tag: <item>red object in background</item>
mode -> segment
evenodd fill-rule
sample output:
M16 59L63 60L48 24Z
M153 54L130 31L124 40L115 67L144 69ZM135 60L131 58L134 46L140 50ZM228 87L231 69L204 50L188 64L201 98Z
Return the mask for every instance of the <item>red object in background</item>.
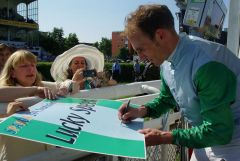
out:
M191 158L191 156L193 152L193 149L191 148L188 149L189 161Z

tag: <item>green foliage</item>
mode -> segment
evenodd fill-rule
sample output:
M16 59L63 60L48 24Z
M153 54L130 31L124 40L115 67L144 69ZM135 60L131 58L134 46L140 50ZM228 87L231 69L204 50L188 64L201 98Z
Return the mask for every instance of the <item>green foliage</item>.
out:
M121 67L120 82L133 82L134 78L133 80L133 64L131 63L120 63Z
M58 55L69 49L74 46L80 43L79 42L79 41L76 34L74 33L70 33L67 38L62 37L64 36L64 32L62 28L54 28L52 32L45 33L41 33L39 37L40 45L42 47L48 52L54 55Z
M126 61L128 59L129 55L129 50L125 47L123 48L121 48L118 54L118 58L119 58Z
M55 47L57 43L56 42L52 37L50 37L49 33L41 33L39 36L39 38L40 46L44 48L44 49L50 53L55 53L55 48L57 47Z
M133 63L120 63L121 68L120 81L121 82L129 83L134 81ZM111 72L112 70L112 63L105 63L105 70L107 70ZM141 72L144 70L144 65L142 64L140 64Z
M58 55L62 53L65 49L64 45L65 43L65 38L63 37L64 33L62 28L54 28L52 32L44 33L40 34L39 38L40 44L40 46L44 48L45 50L54 55Z
M63 35L64 37L64 32L62 28L58 28L54 27L53 32L51 32L49 33L50 37L52 37L55 41L59 43L63 43L64 42L64 38Z
M120 77L120 82L118 83L130 83L134 81L133 67L133 63L120 63L121 67L121 72L122 70ZM43 80L48 81L54 81L50 73L50 69L51 69L52 62L38 62L37 68L38 70L41 74L43 78ZM154 70L150 70L150 74L146 75L148 76L148 80L145 81L154 80L160 79L159 78L159 70L155 69ZM105 63L105 67L104 65L105 70L111 73L112 73L112 63ZM144 69L144 64L140 64L141 72L142 73Z
M44 81L54 81L50 73L50 69L51 69L52 62L38 62L37 67L39 73L41 74Z
M150 64L150 65L148 64L147 70L144 74L143 72L143 80L145 81L156 80L160 78L160 71L159 67L154 66L156 65Z
M99 42L96 42L92 45L95 47L98 49L99 49Z
M128 83L133 82L134 80L133 67L133 63L120 63L121 67L120 84L121 82ZM38 62L37 68L38 70L41 74L43 78L43 80L48 81L54 81L52 77L51 78L50 70L52 63L53 62ZM111 74L112 67L112 63L105 63L105 67L104 65L105 70L110 72ZM143 72L144 68L144 64L140 64L141 69L141 73ZM158 79L159 79L158 75L157 75L151 80Z
M70 33L66 39L65 37L65 49L67 50L80 43L79 42L79 41L76 34L74 33Z
M52 33L51 31L49 34L50 38L52 38L55 42L54 48L54 52L51 54L57 55L61 54L65 49L64 46L65 38L62 36L64 36L64 32L62 28L58 29L60 28L54 28Z
M67 36L69 37L64 38L64 32L62 28L57 28L55 27L52 32L48 32L44 33L45 32L40 33L39 38L40 46L44 48L45 50L53 55L58 55L69 49L78 44L79 44L79 41L76 34L75 33L71 33ZM111 57L112 53L111 54L112 44L111 39L103 38L102 38L101 42L96 42L92 45L101 51L105 56L106 57Z
M98 47L97 47L106 57L110 57L112 53L111 48L112 50L112 44L111 40L112 39L102 38L101 42L98 43Z

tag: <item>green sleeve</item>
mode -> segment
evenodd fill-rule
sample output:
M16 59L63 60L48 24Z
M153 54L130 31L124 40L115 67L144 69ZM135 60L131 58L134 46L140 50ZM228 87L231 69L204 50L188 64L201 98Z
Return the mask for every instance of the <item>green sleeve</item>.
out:
M233 116L230 105L233 103L236 96L236 77L233 72L224 65L220 63L216 62L211 62L202 66L197 72L194 78L194 82L196 86L197 92L200 102L201 109L200 111L203 121L201 125L193 127L189 129L179 129L173 130L173 136L174 140L173 143L178 144L189 147L197 148L201 148L218 145L221 145L229 143L232 137L234 125Z
M145 106L148 110L148 116L154 118L156 118L167 112L170 109L172 109L176 107L176 102L173 97L168 86L166 84L163 78L162 79L162 74L161 72L161 76L162 84L161 82L160 92L159 96L154 99L150 102L146 103Z

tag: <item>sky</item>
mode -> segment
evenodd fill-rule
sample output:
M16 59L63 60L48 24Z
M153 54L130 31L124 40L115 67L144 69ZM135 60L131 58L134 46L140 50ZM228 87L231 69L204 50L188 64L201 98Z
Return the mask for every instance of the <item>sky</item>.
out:
M80 42L92 43L101 41L102 38L106 38L111 39L112 31L124 31L124 21L126 16L131 12L135 10L138 6L142 4L157 3L164 4L168 6L174 16L175 21L175 25L176 31L178 28L178 21L175 15L175 13L179 11L179 8L174 4L176 4L175 0L38 0L39 6L38 5L39 12L39 25L40 31L48 32L52 32L53 27L62 28L64 32L64 37L68 36L70 32L71 33L76 33L78 38ZM224 0L225 3L228 7L229 0ZM227 18L224 24L225 28L226 26Z

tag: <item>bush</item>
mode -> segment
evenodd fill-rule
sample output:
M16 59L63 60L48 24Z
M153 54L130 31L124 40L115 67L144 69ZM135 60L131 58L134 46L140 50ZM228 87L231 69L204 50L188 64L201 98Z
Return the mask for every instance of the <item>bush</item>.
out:
M50 69L52 64L52 62L38 62L37 67L38 70L40 74L41 74L44 81L54 81L54 80L51 75L50 73Z
M134 76L133 63L120 63L121 68L120 81L121 82L126 82L124 83L128 82L129 83L134 81ZM110 73L112 70L112 63L106 63L105 65L105 69L109 71ZM141 64L140 66L141 70L141 74L143 72L144 68L144 64Z
M120 63L121 67L121 69L120 82L129 83L134 81L133 67L133 63ZM53 62L38 62L37 68L38 70L41 74L43 78L43 80L48 81L53 81L55 80L51 77L50 70L52 63ZM112 63L105 63L105 70L109 71L111 74L112 67ZM154 77L151 78L151 80L159 79L159 73L157 70L157 73L155 73L153 72ZM141 73L143 72L144 68L144 64L140 64L141 69Z

